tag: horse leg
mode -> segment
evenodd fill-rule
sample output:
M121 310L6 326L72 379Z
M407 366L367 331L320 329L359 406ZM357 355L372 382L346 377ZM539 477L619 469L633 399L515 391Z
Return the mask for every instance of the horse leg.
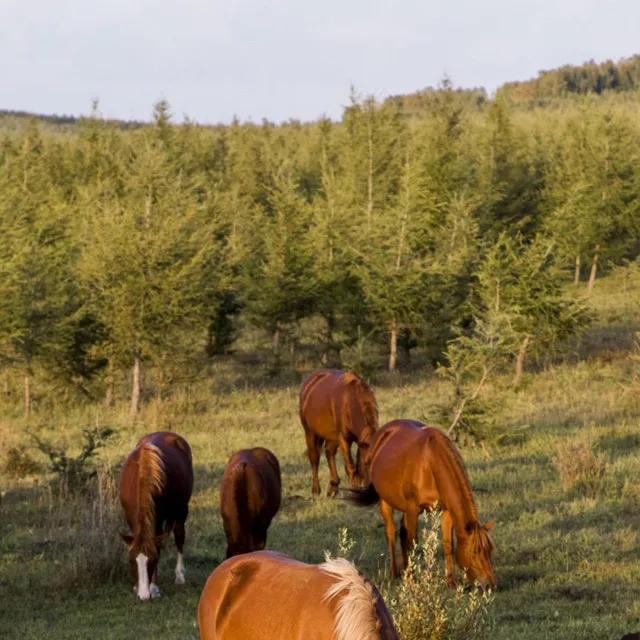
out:
M157 579L158 569L160 557L160 550L158 547L157 552L157 556L150 578L150 582L149 587L150 597L153 599L161 597L161 593L159 588L157 585Z
M396 564L395 547L396 528L393 519L393 508L383 500L380 500L380 510L385 526L385 533L389 549L391 566L391 574L393 578L399 576Z
M409 511L404 513L400 529L400 536L403 559L403 571L408 567L408 557L414 546L417 538L418 516L419 512Z
M356 450L355 473L355 477L357 486L362 486L365 481L365 475L363 471L364 465L363 458L359 444L356 441Z
M320 454L320 448L322 443L321 439L305 427L305 434L307 446L307 453L311 465L313 481L312 484L312 495L317 496L321 492L318 473Z
M338 447L338 443L334 441L326 441L325 448L325 453L330 471L330 482L327 491L327 497L335 496L340 482L337 469L336 460L336 454Z
M340 435L338 440L339 446L344 458L345 464L345 470L347 474L350 486L355 486L355 478L356 474L354 465L352 460L351 453L351 443L341 436Z
M454 574L453 551L453 518L448 510L443 510L441 518L442 538L442 542L445 559L445 567L447 583L450 588L454 588L458 585Z
M185 584L185 569L183 555L183 550L185 538L185 526L183 521L176 521L174 528L174 538L177 551L177 562L175 570L175 584Z

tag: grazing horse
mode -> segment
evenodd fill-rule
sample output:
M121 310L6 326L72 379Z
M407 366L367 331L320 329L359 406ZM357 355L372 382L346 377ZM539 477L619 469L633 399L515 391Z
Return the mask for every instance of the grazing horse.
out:
M204 587L198 606L198 621L201 640L352 640L399 640L387 607L375 586L361 575L351 563L344 559L333 559L319 565L305 564L271 551L260 551L226 560L213 571Z
M320 455L323 443L330 470L331 477L327 495L335 495L339 482L335 458L338 446L344 456L346 472L351 486L358 486L361 480L368 482L369 449L378 426L378 411L375 396L366 382L354 373L337 370L319 370L310 374L303 383L300 394L300 417L305 433L309 460L312 468L313 480L312 491L313 495L319 495L320 489L318 470ZM357 443L356 470L351 457L351 445L353 441Z
M264 549L266 543L267 531L272 519L279 509L281 501L281 476L279 463L275 455L265 448L258 447L251 449L243 449L233 454L228 463L222 479L220 493L220 506L227 543L226 557Z
M191 449L186 440L177 434L166 432L156 432L143 437L126 459L121 472L119 485L120 499L131 532L120 534L128 547L131 571L136 583L138 597L142 600L159 597L160 591L157 585L157 570L161 542L173 531L178 554L175 575L177 585L185 582L183 551L188 506L193 486L193 475Z
M404 568L407 564L407 556L417 537L418 516L423 510L442 509L442 541L445 557L447 583L452 587L456 585L452 555L454 530L456 539L455 559L471 583L478 581L482 587L496 587L491 554L495 547L488 532L495 522L479 523L477 511L466 470L458 450L448 436L440 430L412 420L397 419L384 425L377 433L371 459L371 482L367 488L342 491L348 501L361 506L368 506L379 503L390 553L392 577L399 576L395 553L395 540L396 530L393 519L394 508L403 512L400 534Z

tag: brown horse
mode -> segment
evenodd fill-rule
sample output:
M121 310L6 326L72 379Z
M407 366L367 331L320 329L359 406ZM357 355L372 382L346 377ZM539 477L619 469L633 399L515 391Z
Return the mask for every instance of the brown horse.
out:
M366 382L352 372L345 372L338 370L319 370L310 374L303 383L300 394L300 418L305 431L307 449L313 476L312 494L317 496L320 492L318 469L323 442L331 476L327 495L335 495L339 482L335 458L338 446L344 456L346 472L351 486L358 486L361 480L368 483L368 466L371 443L378 426L378 410L374 394ZM356 471L351 456L351 446L353 442L357 443Z
M416 421L398 419L385 424L377 433L371 459L371 484L363 489L353 489L343 492L347 500L362 507L379 503L390 553L392 577L399 575L395 554L395 539L396 531L393 519L393 509L403 511L403 517L400 532L404 568L407 563L407 554L417 538L418 515L424 510L442 509L442 535L448 585L455 586L452 552L454 530L456 538L455 559L471 583L478 581L482 587L496 587L491 554L495 547L488 532L495 522L482 525L479 520L467 473L457 448L444 432Z
M305 564L273 552L260 551L226 560L213 571L206 583L198 605L198 621L201 640L353 640L400 640L383 599L374 585L364 578L352 564L343 559L328 560L320 565Z
M193 475L191 449L186 440L177 434L168 432L156 432L143 437L126 459L121 472L119 488L121 503L131 532L120 534L128 547L131 571L136 583L138 597L142 600L159 597L160 593L157 583L157 570L161 542L173 531L178 554L175 573L177 585L185 582L183 551L188 506L193 486Z
M224 528L227 539L227 558L235 555L264 549L266 543L267 531L272 519L279 509L281 501L281 475L278 460L272 452L264 448L259 447L251 449L243 449L233 454L228 463L222 479L220 505Z

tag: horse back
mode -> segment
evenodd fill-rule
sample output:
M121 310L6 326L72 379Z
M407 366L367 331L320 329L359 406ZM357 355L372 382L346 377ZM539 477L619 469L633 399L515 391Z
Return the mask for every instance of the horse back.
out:
M130 519L129 513L135 510L136 498L135 493L139 480L138 476L139 460L144 447L151 446L159 451L163 470L162 487L161 492L154 496L157 509L157 522L159 526L163 520L185 519L193 487L193 476L191 448L185 439L180 435L169 432L155 432L144 436L139 440L135 448L125 461L121 475L120 490L122 503L128 520Z
M373 394L366 384L355 373L329 369L314 371L303 382L300 395L300 415L303 425L324 439L335 441L341 435L348 440L357 439L364 428L369 425L374 432L377 428L377 405Z
M220 508L228 544L228 554L245 553L253 550L256 543L264 543L268 526L280 507L281 501L281 475L279 463L275 455L267 449L258 446L257 448L240 450L232 455L223 474L220 491Z
M333 638L335 615L335 603L322 600L333 579L321 572L317 566L304 564L277 553L268 551L260 551L231 557L218 566L210 576L203 590L198 606L198 623L202 640L253 640L285 637L292 640L329 640Z

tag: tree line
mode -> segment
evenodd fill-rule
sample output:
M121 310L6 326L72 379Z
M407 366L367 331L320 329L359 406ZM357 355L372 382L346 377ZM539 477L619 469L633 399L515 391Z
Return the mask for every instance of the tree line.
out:
M152 367L161 390L164 372L194 357L215 358L229 352L238 336L239 318L268 337L273 360L277 363L285 346L293 349L305 322L314 321L310 339L318 346L318 364L340 364L343 351L366 338L385 349L388 369L397 369L400 351L408 355L416 347L449 370L458 390L492 371L513 366L516 385L526 360L551 357L589 320L579 293L592 286L598 269L638 257L640 221L640 124L638 101L589 97L561 108L520 110L503 98L478 102L446 87L426 99L421 117L405 118L395 99L382 102L353 93L340 121L270 123L204 127L188 120L174 125L167 102L155 104L152 125L122 131L101 119L97 104L91 117L80 120L73 135L51 133L33 121L26 129L5 132L0 140L0 367L23 375L26 413L29 409L34 371L42 371L91 396L97 379L108 404L113 398L114 374L127 370L131 378L131 412L139 406L141 370Z
M628 58L623 58L616 62L609 60L599 63L591 60L580 65L566 65L552 70L540 71L537 78L522 82L508 82L499 87L498 94L517 101L527 101L562 97L574 94L601 94L608 91L623 92L630 92L637 91L640 87L640 55L635 55Z

